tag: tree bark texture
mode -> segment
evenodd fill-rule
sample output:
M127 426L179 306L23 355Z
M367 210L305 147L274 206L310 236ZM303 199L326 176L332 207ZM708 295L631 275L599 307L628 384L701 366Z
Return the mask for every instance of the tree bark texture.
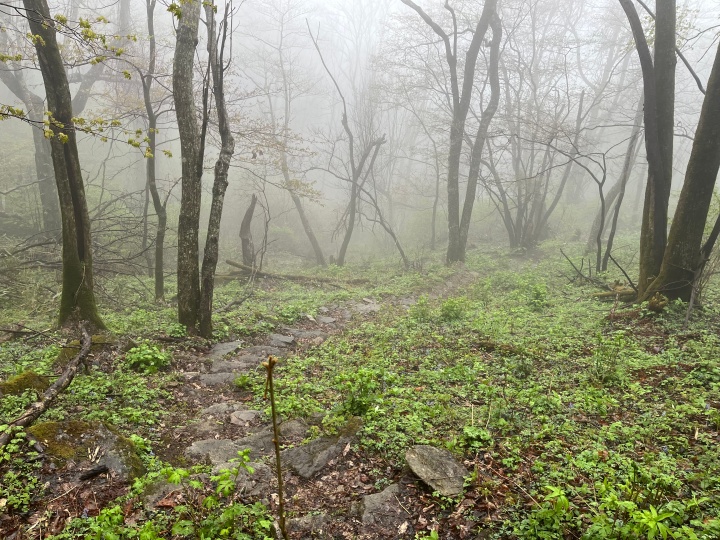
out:
M701 246L713 193L720 164L720 49L715 58L693 143L683 186L668 237L668 242L659 275L640 297L647 300L655 291L660 291L671 299L681 299L688 302L692 292L696 271L704 262L701 256Z
M224 92L223 58L218 52L217 26L215 16L215 6L208 3L204 3L208 33L208 51L218 122L218 129L221 140L221 149L214 168L214 180L210 213L201 271L201 288L199 322L200 335L208 339L212 338L212 312L214 289L214 278L219 255L219 244L220 228L225 195L228 184L228 172L235 145L234 139L231 133ZM224 29L227 30L228 21L226 12ZM220 43L225 44L225 34Z
M645 145L648 164L648 176L641 232L638 289L641 297L654 278L658 275L663 258L667 237L667 208L665 191L670 189L666 182L666 171L662 155L661 142L658 114L658 93L656 71L638 14L631 0L619 0L625 12L631 27L643 75L644 102ZM667 23L656 26L656 42L664 43L667 37L661 34L667 30ZM661 101L663 107L662 111L667 114L668 101L665 95ZM663 118L662 126L667 127L667 119ZM674 43L675 35L673 26L672 37ZM663 93L668 89L663 86ZM664 136L661 141L667 142Z
M173 64L173 94L181 147L182 171L182 190L178 229L178 261L177 276L178 298L178 318L180 323L186 327L189 333L196 333L200 300L199 263L199 249L198 242L201 196L201 183L202 163L200 163L200 132L196 118L193 88L193 61L198 39L198 27L201 5L200 0L189 0L182 5L182 16L178 23L177 40Z
M92 249L90 223L73 122L72 100L67 77L56 38L55 28L46 0L23 0L31 31L36 37L36 49L45 87L48 109L52 116L51 128L55 135L50 139L52 157L61 211L63 248L63 284L58 322L62 326L85 320L94 328L104 328L104 324L98 315L93 286Z

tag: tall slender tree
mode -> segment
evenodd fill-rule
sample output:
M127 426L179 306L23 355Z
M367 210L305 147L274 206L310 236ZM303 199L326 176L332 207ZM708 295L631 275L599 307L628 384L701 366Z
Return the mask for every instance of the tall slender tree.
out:
M105 328L97 310L94 289L90 221L88 212L73 120L72 99L67 76L56 37L55 22L51 16L46 0L23 0L38 57L45 88L52 135L50 139L52 158L60 205L63 247L62 259L63 277L59 323L65 325L84 320L96 328Z
M460 197L460 168L463 144L466 137L466 122L476 81L475 76L477 59L491 21L496 14L497 0L486 0L480 17L475 26L472 38L466 52L461 80L460 80L458 56L458 44L459 32L456 12L450 5L449 1L445 1L445 8L451 15L453 27L449 34L419 6L411 0L400 0L406 5L415 11L442 41L444 45L446 62L449 71L451 87L452 111L447 177L449 241L446 258L448 264L464 260L466 247L461 230Z
M194 57L198 39L198 30L201 7L200 0L186 0L182 5L177 31L177 41L173 65L173 93L181 147L182 171L182 190L178 229L178 258L177 275L178 297L178 320L191 333L196 333L200 303L199 258L198 240L201 197L202 157L200 131L196 117L193 87L193 73Z

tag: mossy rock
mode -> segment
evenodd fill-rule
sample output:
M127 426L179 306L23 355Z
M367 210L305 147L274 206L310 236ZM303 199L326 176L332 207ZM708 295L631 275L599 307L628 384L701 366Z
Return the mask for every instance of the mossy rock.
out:
M145 469L137 453L133 442L119 433L112 427L100 422L86 422L73 420L58 422L44 422L33 425L26 431L46 447L45 453L52 458L57 465L61 466L71 459L82 466L82 462L88 460L88 455L95 452L99 447L97 454L99 458L97 465L103 464L116 473L126 482L145 474Z
M5 395L22 395L27 389L34 389L40 394L46 390L50 385L47 378L32 371L26 371L8 379L6 382L0 382L0 396Z
M80 350L81 344L79 340L73 340L62 347L54 363L55 366L63 368L77 355ZM110 334L96 334L91 337L92 342L91 349L91 353L95 353L101 351L107 346L115 346L118 342L116 337Z

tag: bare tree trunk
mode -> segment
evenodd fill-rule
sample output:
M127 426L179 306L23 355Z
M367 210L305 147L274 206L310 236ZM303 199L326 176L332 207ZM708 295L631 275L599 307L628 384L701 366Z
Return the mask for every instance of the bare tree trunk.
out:
M463 73L462 90L458 78L457 38L458 28L454 10L446 2L445 6L451 14L453 22L453 39L434 21L428 16L426 12L411 0L400 0L414 10L433 31L443 40L451 83L452 101L452 121L450 131L450 140L447 177L448 207L448 221L449 241L446 258L448 265L465 259L465 248L461 240L459 186L459 175L463 141L465 137L465 125L472 97L477 59L491 20L495 14L497 0L487 0L477 24L470 44L466 53Z
M351 196L348 208L347 224L345 234L338 254L337 265L342 267L345 263L345 259L347 251L354 229L357 216L357 207L360 197L361 185L363 173L365 170L365 178L372 170L381 146L385 141L384 137L375 141L366 147L357 166L354 163L354 159L352 156L354 141L347 121L347 117L343 115L343 124L346 131L349 135L349 143L351 150L351 167L352 171L351 186ZM369 155L374 147L374 151L366 170L365 164Z
M182 7L182 15L178 24L176 46L173 65L173 93L181 145L182 165L182 191L178 230L178 263L177 276L178 298L178 319L187 329L189 333L195 333L199 314L200 293L199 274L199 252L198 241L201 195L201 173L202 173L200 132L196 119L193 89L193 61L198 39L198 28L201 4L199 0L187 0Z
M636 157L637 144L639 136L643 111L643 102L640 100L637 111L623 166L620 179L618 183L620 187L617 197L611 226L602 262L602 271L606 271L608 266L608 262L611 255L614 239L616 233L619 216L626 188Z
M92 247L89 217L73 122L72 100L67 77L56 39L55 27L46 0L23 0L32 34L40 37L35 42L46 93L48 109L52 116L50 127L54 134L51 140L51 149L62 217L63 259L63 283L59 316L59 324L65 325L85 320L95 328L105 328L97 311L93 285Z
M704 264L703 258L708 256L711 246L701 246L713 192L720 165L720 49L715 58L693 143L683 186L670 230L667 247L659 275L645 291L640 295L640 299L647 299L656 291L661 291L671 299L689 300L692 293L694 280L699 273L695 271Z
M240 234L243 262L247 267L255 267L255 252L252 237L251 225L257 200L257 196L253 194L249 205L244 215L240 229Z
M491 18L490 25L493 35L490 46L490 56L488 70L488 75L491 91L490 100L482 113L472 150L466 192L460 224L460 245L463 255L460 260L464 260L464 255L467 244L470 222L476 194L481 162L481 157L490 124L497 110L500 96L499 65L500 47L502 36L502 25L499 17L495 12Z
M228 172L235 145L234 139L231 133L224 92L224 60L223 56L227 33L229 12L225 12L223 24L223 35L221 41L221 49L218 54L218 41L215 17L215 6L204 2L208 35L208 50L218 121L218 129L221 140L221 150L215 165L213 192L201 273L201 291L199 320L200 335L208 339L212 337L212 312L215 272L219 255L219 243L220 227L225 194L228 184Z
M148 145L152 157L146 158L146 182L157 218L155 238L155 248L153 269L155 301L164 299L164 242L167 225L167 214L165 205L161 201L158 190L156 178L156 164L155 157L156 151L157 117L152 101L151 93L155 75L156 55L156 41L154 27L154 10L157 0L146 0L147 23L149 39L149 62L147 71L142 76L143 95L148 123L149 140Z
M648 177L642 223L640 249L640 273L638 281L639 296L644 296L645 290L660 271L667 240L667 227L669 191L670 187L668 173L671 168L671 155L664 159L662 154L668 143L666 131L661 134L660 129L672 128L672 115L669 124L667 115L672 113L671 101L668 97L669 81L671 77L674 82L674 59L672 65L673 73L655 74L661 66L654 66L650 52L637 11L630 0L619 0L630 23L643 74L644 100L645 141L648 166ZM656 25L656 49L660 53L656 58L665 70L671 64L665 56L667 40L672 40L673 46L671 53L674 57L675 28L670 29L670 14L658 15L658 19L664 19L664 23ZM671 0L658 1L658 11L669 9ZM662 97L658 97L658 89L662 93ZM658 116L663 113L662 122ZM670 169L666 165L670 159ZM660 81L661 88L657 89Z
M314 252L317 264L322 267L326 267L327 265L322 249L316 237L311 224L306 214L300 198L295 192L291 190L290 195L300 218L303 229L310 242Z

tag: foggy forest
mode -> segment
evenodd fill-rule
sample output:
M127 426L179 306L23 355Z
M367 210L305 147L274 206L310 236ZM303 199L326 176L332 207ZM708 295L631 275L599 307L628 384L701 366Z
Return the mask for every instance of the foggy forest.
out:
M720 165L720 13L717 2L655 0L0 0L0 538L9 540L300 539L643 539L712 540L720 537L720 200L714 188Z

